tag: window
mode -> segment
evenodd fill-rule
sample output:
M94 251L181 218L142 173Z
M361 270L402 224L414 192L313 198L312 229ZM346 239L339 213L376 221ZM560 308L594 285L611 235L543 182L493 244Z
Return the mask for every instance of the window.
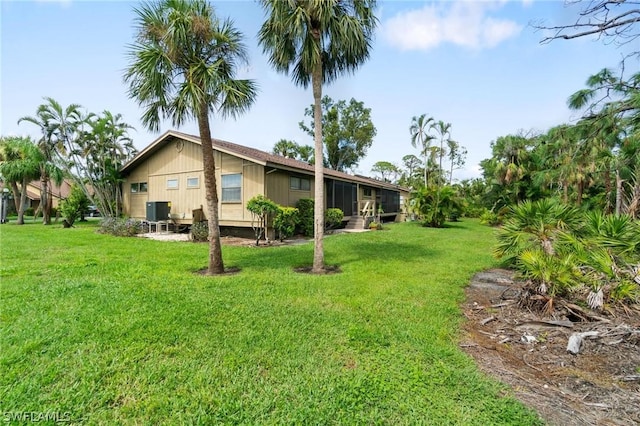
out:
M242 174L230 174L226 175L222 175L222 193L221 202L241 202L241 196Z
M290 177L290 189L294 190L298 190L309 191L310 189L310 179L303 178L297 177Z
M167 189L178 189L179 187L179 183L178 179L167 179Z
M189 177L191 178L187 178L187 188L199 188L199 178L197 177Z
M366 197L371 197L372 195L372 189L370 188L365 188L367 187L363 188L363 196Z
M146 193L147 191L147 182L138 182L134 183L131 183L131 193Z

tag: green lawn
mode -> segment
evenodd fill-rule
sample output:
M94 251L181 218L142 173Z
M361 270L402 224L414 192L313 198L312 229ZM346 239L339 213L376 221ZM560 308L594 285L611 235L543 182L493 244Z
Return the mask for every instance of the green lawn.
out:
M505 388L481 375L470 358L457 347L463 290L473 273L495 265L490 253L493 242L492 229L468 220L437 231L409 223L386 226L386 231L328 236L325 243L327 264L340 264L342 274L314 277L293 272L293 268L312 261L312 244L266 248L224 247L225 264L243 269L236 276L204 277L193 273L206 265L208 245L113 237L97 234L94 223L71 229L28 222L22 227L11 224L1 225L0 412L68 412L73 422L93 424L125 423L130 424L456 424L540 424L538 417L516 402Z

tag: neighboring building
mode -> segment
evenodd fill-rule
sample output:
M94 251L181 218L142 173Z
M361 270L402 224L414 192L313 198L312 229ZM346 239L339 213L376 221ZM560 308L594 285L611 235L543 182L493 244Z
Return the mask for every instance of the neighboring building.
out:
M56 182L50 181L49 186L52 203L52 208L58 208L61 201L67 198L71 192L72 182L66 179L64 179L60 185L56 185ZM35 180L27 184L27 199L25 207L37 210L40 204L41 190L41 184L40 180Z
M140 152L124 166L122 171L125 178L123 192L125 214L132 218L147 219L147 202L170 202L170 215L172 220L180 224L192 224L194 211L206 205L201 145L199 137L169 130ZM283 206L294 206L300 198L314 198L314 166L302 162L232 143L213 139L219 200L219 214L220 226L251 227L251 214L246 209L247 201L260 194ZM344 212L345 220L359 220L364 216L377 214L381 206L384 220L401 220L402 206L401 199L408 197L408 190L388 183L369 178L354 176L325 168L325 208L339 208Z

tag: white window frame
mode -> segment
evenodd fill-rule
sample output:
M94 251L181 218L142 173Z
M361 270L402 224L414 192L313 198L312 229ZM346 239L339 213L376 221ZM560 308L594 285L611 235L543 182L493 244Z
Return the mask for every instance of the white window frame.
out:
M166 188L169 190L178 190L179 188L179 179L177 178L168 178L166 181ZM171 182L175 182L175 186L172 184L169 183Z
M228 174L221 175L221 203L242 203L242 173L230 173ZM229 182L225 183L225 178L229 178L239 176L239 184L236 186L226 186ZM229 190L238 191L238 198L229 198Z
M186 184L187 189L196 189L200 187L200 178L198 177L187 177ZM193 182L195 179L195 184L190 184L190 180L191 181Z

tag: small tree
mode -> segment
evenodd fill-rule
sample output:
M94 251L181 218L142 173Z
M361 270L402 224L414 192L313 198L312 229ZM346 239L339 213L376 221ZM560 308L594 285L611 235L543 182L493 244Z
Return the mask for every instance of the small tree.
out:
M74 185L69 196L61 202L59 209L64 219L63 224L65 228L72 227L74 223L80 216L89 206L89 200L82 189L78 186Z
M278 205L261 194L250 199L247 204L246 208L252 215L252 226L256 239L256 246L259 246L259 241L263 235L268 243L268 222L269 216L278 213Z

